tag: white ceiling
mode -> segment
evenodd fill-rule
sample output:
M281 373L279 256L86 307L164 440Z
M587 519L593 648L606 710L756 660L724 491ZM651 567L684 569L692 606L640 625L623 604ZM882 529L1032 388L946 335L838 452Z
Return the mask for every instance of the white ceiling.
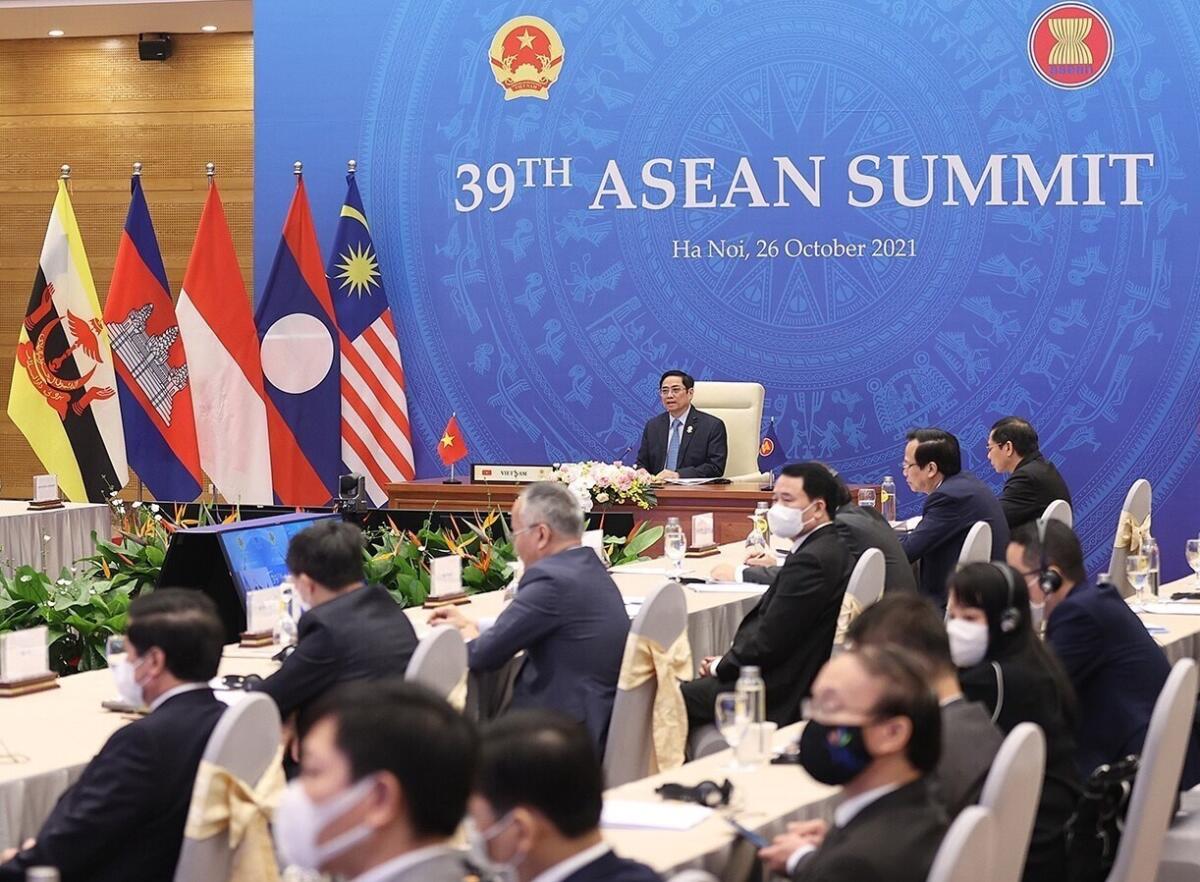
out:
M49 2L31 2L27 0L0 0L0 39L45 38L50 29L62 29L66 37L123 35L142 33L197 33L202 25L215 24L221 32L249 32L253 29L251 0L140 0L136 3L117 0L53 0Z

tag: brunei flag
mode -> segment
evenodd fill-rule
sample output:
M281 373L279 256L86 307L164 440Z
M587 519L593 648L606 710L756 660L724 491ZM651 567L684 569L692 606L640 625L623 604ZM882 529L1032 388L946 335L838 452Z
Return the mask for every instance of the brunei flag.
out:
M84 247L64 180L60 182L41 253L38 271L18 341L7 413L29 442L45 469L56 476L61 490L71 501L102 501L129 480L120 406L108 333L100 318L101 312Z

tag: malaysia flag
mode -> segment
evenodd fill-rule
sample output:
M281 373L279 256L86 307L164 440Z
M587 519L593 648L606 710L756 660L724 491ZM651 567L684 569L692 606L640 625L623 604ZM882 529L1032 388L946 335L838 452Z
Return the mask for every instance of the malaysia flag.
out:
M323 505L333 499L341 463L339 334L303 180L298 174L297 185L269 277L256 309L255 322L261 345L261 361L268 403L273 488L278 503L286 505Z
M193 501L201 492L201 470L188 368L166 274L139 175L136 171L131 181L131 200L117 255L103 316L112 345L128 462L156 500Z

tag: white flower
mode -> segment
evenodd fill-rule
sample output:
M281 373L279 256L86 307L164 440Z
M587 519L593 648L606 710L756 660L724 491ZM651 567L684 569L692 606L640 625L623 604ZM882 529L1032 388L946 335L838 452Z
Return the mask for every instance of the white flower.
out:
M152 503L149 507L152 512L156 513L160 511L160 506L156 503Z
M42 538L43 542L47 542L51 541L51 536L48 534L44 534Z
M135 501L133 502L132 503L132 508L136 509L141 507L142 504L141 501Z
M69 580L63 578L59 578L56 583L57 585L61 586L65 586L69 584Z

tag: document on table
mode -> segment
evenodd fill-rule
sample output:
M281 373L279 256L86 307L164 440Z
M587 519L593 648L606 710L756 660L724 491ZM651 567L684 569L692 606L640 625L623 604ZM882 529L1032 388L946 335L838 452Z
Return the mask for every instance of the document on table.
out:
M771 586L767 584L730 581L711 581L702 583L689 583L687 587L695 591L703 593L728 593L763 594Z
M1162 602L1145 604L1142 608L1144 612L1157 615L1200 615L1200 603L1183 601L1185 602Z
M610 568L609 572L627 575L647 575L667 577L673 577L677 574L675 568L659 567L642 568L637 564L623 564ZM684 568L677 573L682 576L694 575L694 570Z
M675 802L647 802L632 800L605 800L600 825L609 828L626 828L683 831L693 828L713 814L713 809L691 803Z

